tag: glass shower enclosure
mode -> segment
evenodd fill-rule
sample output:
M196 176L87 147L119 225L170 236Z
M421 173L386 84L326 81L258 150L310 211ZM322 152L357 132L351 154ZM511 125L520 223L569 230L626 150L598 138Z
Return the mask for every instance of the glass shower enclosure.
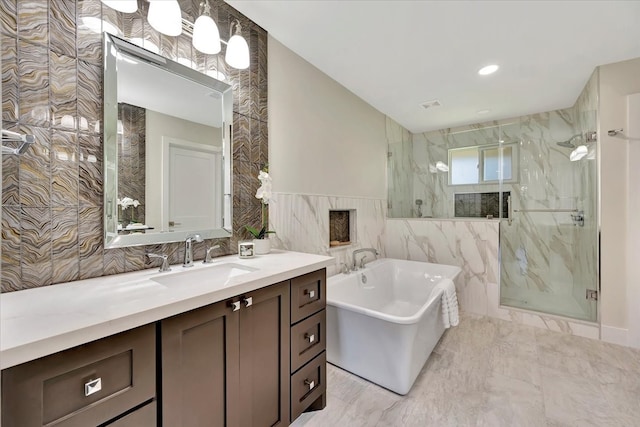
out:
M507 214L500 220L500 305L537 311L582 320L595 322L597 318L598 265L597 172L596 157L597 151L596 112L572 108L528 117L520 122L518 181L512 184L502 182L500 191L509 191L507 202ZM514 136L504 136L501 141Z

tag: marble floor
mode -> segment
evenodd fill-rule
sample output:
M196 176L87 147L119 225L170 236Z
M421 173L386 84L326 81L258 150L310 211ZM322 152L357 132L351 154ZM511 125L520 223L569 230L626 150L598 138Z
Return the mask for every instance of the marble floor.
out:
M588 339L525 326L495 319L465 315L458 327L447 330L421 372L409 394L400 396L331 365L328 370L328 403L325 410L304 414L292 425L298 427L439 426L546 426L550 427L571 426L640 426L640 351Z

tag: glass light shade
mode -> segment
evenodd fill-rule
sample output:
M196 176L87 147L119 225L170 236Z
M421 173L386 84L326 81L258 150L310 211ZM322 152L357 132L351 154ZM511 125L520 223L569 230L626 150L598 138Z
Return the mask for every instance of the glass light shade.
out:
M156 30L163 34L170 36L179 36L182 32L182 17L180 7L177 0L151 0L149 4L149 9L147 19L150 25Z
M217 25L211 17L206 15L200 15L194 23L193 36L193 46L199 51L206 54L216 54L221 51L221 47L219 31Z
M231 66L237 69L245 69L249 67L250 62L249 49L246 40L241 36L236 34L231 37L227 45L225 57L225 61Z
M580 145L570 153L570 161L577 161L585 157L588 153L588 148L584 145Z
M137 11L138 7L137 0L101 0L103 4L115 10L126 13L133 13Z

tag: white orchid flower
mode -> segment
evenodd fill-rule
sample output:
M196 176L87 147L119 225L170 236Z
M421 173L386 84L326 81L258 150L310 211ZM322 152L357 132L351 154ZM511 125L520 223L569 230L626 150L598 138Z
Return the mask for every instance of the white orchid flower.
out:
M264 171L260 171L258 177L262 185L258 188L255 197L262 200L262 204L268 204L272 196L272 180L268 173Z

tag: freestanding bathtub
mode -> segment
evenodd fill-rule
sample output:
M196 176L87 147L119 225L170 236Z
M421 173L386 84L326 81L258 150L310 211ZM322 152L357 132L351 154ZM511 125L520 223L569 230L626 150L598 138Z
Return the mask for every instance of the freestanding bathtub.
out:
M379 259L368 264L365 268L349 274L339 274L327 280L327 361L333 364L401 395L407 394L432 351L445 330L442 314L441 297L444 291L435 285L445 278L454 280L461 270L454 266L390 259Z

